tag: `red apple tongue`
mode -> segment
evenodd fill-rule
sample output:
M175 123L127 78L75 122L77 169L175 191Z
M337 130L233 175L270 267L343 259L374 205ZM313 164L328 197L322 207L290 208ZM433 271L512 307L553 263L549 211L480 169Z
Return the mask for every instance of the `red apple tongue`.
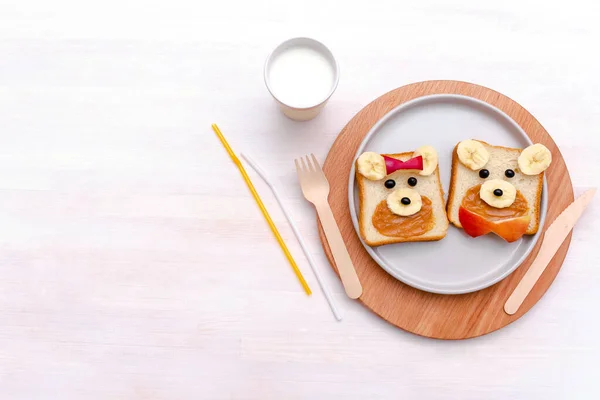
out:
M394 158L383 155L386 166L386 173L390 174L398 170L409 169L419 170L423 170L423 161L422 156L418 156L410 159L404 162Z

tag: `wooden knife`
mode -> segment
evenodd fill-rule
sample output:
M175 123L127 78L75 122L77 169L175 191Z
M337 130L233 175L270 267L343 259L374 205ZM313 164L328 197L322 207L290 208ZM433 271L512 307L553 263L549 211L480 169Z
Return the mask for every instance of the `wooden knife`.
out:
M507 314L511 315L515 314L561 245L590 202L596 191L595 187L586 191L563 211L554 221L546 231L543 237L543 241L540 249L535 259L513 292L508 299L504 306L504 310Z

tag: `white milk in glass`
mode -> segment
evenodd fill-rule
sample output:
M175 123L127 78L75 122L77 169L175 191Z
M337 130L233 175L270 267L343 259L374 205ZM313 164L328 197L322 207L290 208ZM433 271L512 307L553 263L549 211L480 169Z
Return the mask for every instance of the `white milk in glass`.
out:
M271 60L269 75L269 85L276 98L289 106L300 108L308 108L319 104L325 100L330 93L335 83L335 68L327 57L317 50L307 46L298 45L286 49Z

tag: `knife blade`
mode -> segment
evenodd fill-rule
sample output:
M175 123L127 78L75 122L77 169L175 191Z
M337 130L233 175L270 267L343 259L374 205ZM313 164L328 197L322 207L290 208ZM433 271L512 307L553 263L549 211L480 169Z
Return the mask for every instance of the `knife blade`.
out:
M567 236L590 202L596 191L596 187L586 191L572 203L557 217L546 231L543 237L543 241L540 249L535 259L517 286L504 305L504 310L507 314L512 315L517 311L562 244Z

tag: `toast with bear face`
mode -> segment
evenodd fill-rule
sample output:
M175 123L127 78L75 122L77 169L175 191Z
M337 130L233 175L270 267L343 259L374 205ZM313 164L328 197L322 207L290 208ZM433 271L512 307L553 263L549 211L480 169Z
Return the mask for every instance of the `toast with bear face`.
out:
M361 155L356 162L356 176L359 192L359 226L361 235L366 244L373 247L392 243L439 240L445 237L449 225L446 213L438 166L437 153L431 146L424 146L412 152L384 155L368 152Z
M523 149L494 146L484 142L475 140L465 140L457 144L453 151L452 170L447 209L447 214L450 222L459 228L463 228L468 235L475 237L490 233L494 233L509 242L516 241L524 235L534 235L539 227L541 197L544 172L550 164L552 159L550 151L542 144L535 144Z

